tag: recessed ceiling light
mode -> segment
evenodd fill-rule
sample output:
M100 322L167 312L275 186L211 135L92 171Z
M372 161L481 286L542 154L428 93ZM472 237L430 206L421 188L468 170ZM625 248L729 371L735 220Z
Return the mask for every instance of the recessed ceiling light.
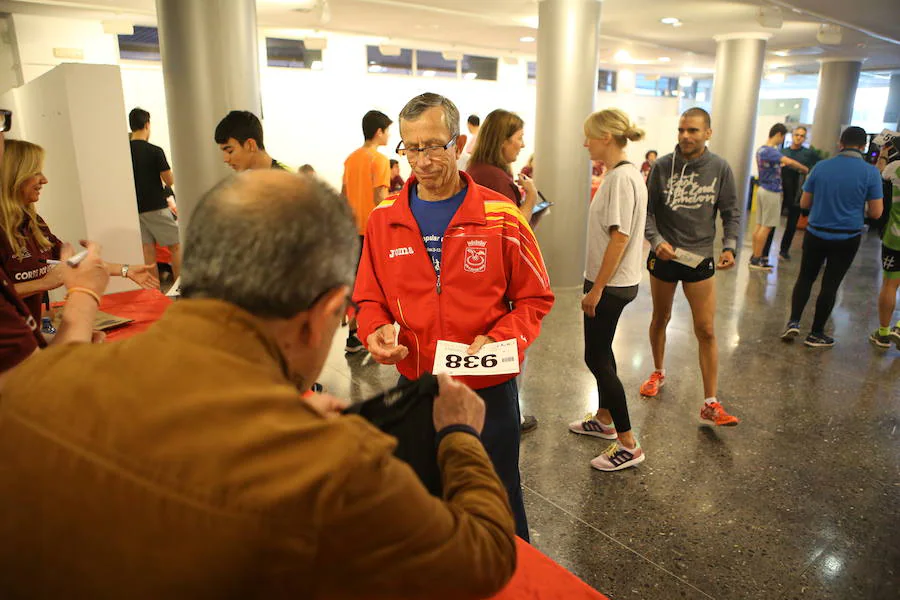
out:
M660 18L661 23L669 25L675 25L676 23L680 23L680 19L679 19L675 17L665 17L661 19Z
M536 38L532 36L524 36L519 39L520 42L525 43L532 43L536 41Z
M661 57L660 56L657 60L660 62L670 62L672 58L665 56Z
M617 62L631 62L632 58L630 54L627 50L621 49L614 54L613 59Z
M786 57L790 55L789 51L785 50L779 50L781 51L776 51L773 53L777 56L782 57Z

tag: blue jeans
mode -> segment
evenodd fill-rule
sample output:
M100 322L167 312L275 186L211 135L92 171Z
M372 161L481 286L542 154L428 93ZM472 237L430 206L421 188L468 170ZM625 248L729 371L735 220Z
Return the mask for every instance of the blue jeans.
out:
M496 473L506 489L515 521L517 536L529 542L529 532L520 479L519 465L520 423L520 413L516 380L511 379L505 383L475 391L484 400L486 408L485 423L481 436L482 443L493 464ZM402 375L399 382L408 381Z

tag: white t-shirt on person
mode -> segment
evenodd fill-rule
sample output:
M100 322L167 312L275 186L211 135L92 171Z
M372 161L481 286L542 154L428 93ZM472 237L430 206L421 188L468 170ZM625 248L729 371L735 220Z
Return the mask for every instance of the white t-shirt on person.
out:
M605 253L610 241L610 228L617 227L620 232L628 236L628 242L618 267L606 285L612 287L627 287L639 284L643 273L643 246L648 197L646 184L638 168L630 163L620 165L608 172L592 201L589 211L585 279L593 282L599 270Z

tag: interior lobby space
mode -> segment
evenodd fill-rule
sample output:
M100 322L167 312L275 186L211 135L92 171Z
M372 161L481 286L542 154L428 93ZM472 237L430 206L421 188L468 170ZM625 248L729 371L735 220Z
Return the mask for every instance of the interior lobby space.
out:
M463 422L423 428L430 463L450 438L482 459L457 470L473 480L485 472L503 518L523 528L498 542L463 518L470 516L396 459L401 457L374 429L372 438L449 524L448 540L473 535L467 561L505 543L513 574L481 598L499 600L900 600L900 307L884 309L900 262L900 0L113 0L0 0L0 197L0 287L33 348L0 365L0 540L0 600L62 597L51 554L73 569L71 599L144 598L143 589L104 589L88 564L94 552L111 564L171 558L153 544L180 531L164 527L130 546L131 507L148 498L170 524L212 498L198 526L214 540L233 499L268 486L278 468L253 478L253 468L290 447L307 449L313 436L278 437L315 407L315 426L354 419L317 405L329 396L356 404L389 393L400 383L398 366L376 362L367 323L395 326L419 359L439 343L506 342L525 357L517 385L522 424L513 427L512 371L480 365L506 389L506 459L517 450L527 528L516 510L514 467L503 477L483 431ZM69 351L121 352L115 363L70 380L85 399L86 438L128 443L169 435L124 418L124 435L106 420L103 385L143 373L118 368L118 361L196 304L216 301L266 330L244 344L264 343L291 401L283 412L247 409L248 428L228 410L182 414L179 400L198 394L192 374L169 383L161 371L166 390L144 403L140 388L122 392L140 416L156 424L155 401L201 433L240 430L214 439L237 446L233 477L207 495L160 489L197 465L220 467L215 450L190 440L141 471L116 447L95 478L60 478L52 469L102 455L100 451L53 463L37 450L18 452L17 439L41 439L61 453L78 441L55 444L49 432L12 437L8 382ZM224 189L266 195L278 186L243 189L238 184L284 170L302 194L333 198L322 219L300 230L305 213L271 223L257 246L238 254L236 242L184 269L219 269L206 283L236 285L264 307L257 314L235 300L181 288L181 256L192 253L187 231L208 231L195 215ZM613 239L640 249L636 295L612 326L612 376L621 380L637 445L629 446L598 415L611 404L585 360L587 282L598 241L609 248ZM651 350L651 273L659 261L675 265L686 281L708 265L704 306L713 314L719 388L708 394L698 339L707 331L678 283L661 368ZM861 239L824 327L813 330L821 273L797 326L795 289L811 247L822 233L829 242ZM337 480L373 477L344 468L305 490L319 505L298 517L311 544L297 589L317 590L319 575L345 558L320 565L326 511L338 522L378 493L347 504L322 501ZM48 280L55 268L75 277L62 245L96 242L108 282L95 288ZM844 158L869 179L846 194L860 202L824 211L826 192L809 182ZM270 325L307 315L348 321L305 354ZM122 499L117 511L50 523L57 501L83 502L120 475L135 496L102 493L98 501ZM270 568L296 550L294 537L277 550L240 545L217 566L223 581L242 568ZM152 152L149 186L168 241L150 230L135 146ZM148 361L176 371L210 349L183 339ZM229 271L273 240L306 246L286 259ZM428 236L425 206L450 200L476 209L451 227L454 211ZM295 500L289 494L239 514L278 537L267 510ZM316 293L279 312L270 306L311 291L314 284L264 294L293 279L316 282ZM690 224L666 241L648 207ZM353 269L337 250L312 265L309 256L366 240ZM356 438L325 456L314 447L296 473L340 457ZM464 340L457 327L483 309L500 311ZM243 241L260 231L235 207L230 232ZM90 304L76 337L64 317L73 300ZM447 194L424 198L425 181L455 171ZM409 127L440 106L436 129L411 140ZM409 535L363 555L374 564L419 536ZM596 467L601 456L639 456L639 460L607 473ZM502 181L493 193L471 173L487 164ZM613 295L633 284L610 284L625 255L609 263L605 289ZM771 249L759 250L758 232L769 218L775 226ZM634 212L596 209L620 197L634 198ZM438 550L394 557L432 566ZM482 133L503 118L516 125L495 139ZM32 477L14 477L30 459L49 469ZM206 329L213 341L234 323L224 316ZM460 243L460 260L448 265L439 258L451 243ZM95 523L134 554L109 550ZM29 516L20 521L2 500L7 491ZM623 126L593 135L600 113ZM315 373L311 380L289 360L306 355ZM736 420L700 420L714 405ZM346 286L339 309L315 312ZM315 280L345 260L347 276ZM409 369L428 382L438 362ZM79 530L95 545L70 551ZM0 317L0 359L11 350ZM447 272L473 276L453 290ZM30 550L3 544L12 531ZM489 336L499 323L510 324L500 341ZM173 581L198 574L178 564ZM624 171L638 184L612 186ZM49 369L34 378L43 386L56 376ZM354 180L354 157L369 160ZM653 377L666 386L643 396ZM171 598L195 598L173 584ZM443 165L437 175L423 171L422 163ZM248 357L218 361L222 371ZM208 597L252 597L234 590ZM147 588L158 582L137 568ZM813 210L835 221L816 224ZM506 521L480 516L499 530ZM485 574L473 567L459 578Z

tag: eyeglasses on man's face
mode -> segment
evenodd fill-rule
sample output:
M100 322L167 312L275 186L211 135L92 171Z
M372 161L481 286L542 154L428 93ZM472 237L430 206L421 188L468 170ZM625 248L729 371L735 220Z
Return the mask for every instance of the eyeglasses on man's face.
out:
M454 146L457 140L457 136L455 134L445 145L436 145L421 147L406 147L402 140L398 145L394 151L401 156L406 156L408 160L413 161L417 160L419 156L423 154L430 159L438 158L444 152Z

